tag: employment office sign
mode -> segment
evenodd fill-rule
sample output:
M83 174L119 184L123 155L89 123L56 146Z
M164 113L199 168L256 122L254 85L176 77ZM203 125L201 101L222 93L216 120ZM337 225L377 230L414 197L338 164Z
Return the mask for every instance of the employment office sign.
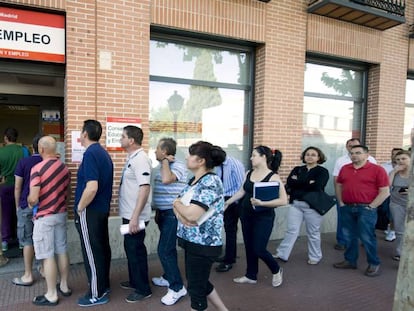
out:
M59 63L65 63L65 18L63 15L16 9L4 7L0 7L0 58L8 58Z
M106 146L107 150L116 151L121 151L123 150L121 146L120 140L122 135L123 129L125 126L130 125L136 126L141 128L141 118L127 118L107 117L107 121L106 125L107 129L106 134Z

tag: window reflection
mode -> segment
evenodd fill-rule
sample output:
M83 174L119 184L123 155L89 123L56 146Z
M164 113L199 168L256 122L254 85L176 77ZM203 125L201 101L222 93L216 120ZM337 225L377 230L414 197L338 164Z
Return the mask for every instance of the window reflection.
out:
M408 79L406 82L406 96L405 103L406 101L405 114L404 128L403 143L403 148L407 149L412 146L411 145L411 133L412 129L414 126L414 80Z
M304 86L305 90L303 114L303 136L302 143L303 149L311 145L321 148L327 157L327 161L323 165L331 172L332 172L336 159L346 153L345 144L346 140L353 137L361 138L362 118L362 109L364 101L361 95L363 88L362 82L364 73L363 72L329 66L307 63L306 66ZM330 194L334 194L333 183L329 181L325 190Z
M150 43L150 53L151 57L150 64L150 74L156 76L167 76L177 78L192 79L237 84L247 84L249 80L249 58L245 52L222 50L196 46L165 42L152 40Z

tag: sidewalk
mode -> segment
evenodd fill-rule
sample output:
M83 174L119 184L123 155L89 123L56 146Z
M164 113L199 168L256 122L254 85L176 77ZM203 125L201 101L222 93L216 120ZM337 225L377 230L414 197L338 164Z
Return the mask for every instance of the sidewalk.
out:
M271 285L271 274L261 261L257 285L236 284L231 280L235 277L243 275L245 270L244 249L243 245L239 245L239 256L238 263L227 273L218 273L212 270L211 280L230 311L259 310L268 311L272 310L295 311L335 311L355 310L362 311L390 311L392 308L398 264L390 258L394 244L383 240L383 234L378 231L379 255L382 261L382 273L380 277L371 278L364 276L363 272L367 266L363 249L357 270L339 270L332 267L333 263L343 260L343 253L334 249L335 235L331 233L322 235L324 259L315 267L307 264L306 237L299 238L288 263L280 263L284 270L284 281L281 287L275 289ZM0 269L0 310L12 311L47 310L82 310L86 309L77 306L77 298L85 293L87 288L87 283L83 265L79 264L72 265L70 275L69 282L74 294L70 298L60 297L58 307L38 307L31 303L32 298L45 292L45 281L38 277L34 285L30 287L19 287L12 284L11 279L16 276L20 276L23 267L22 258L13 258L8 265ZM166 292L166 288L152 287L153 294L151 298L134 304L126 303L124 299L129 292L120 288L119 283L127 279L127 268L125 259L113 260L111 268L111 281L112 289L110 304L87 308L89 310L112 310L179 311L190 309L190 301L188 295L173 306L165 306L161 304L160 299ZM149 265L150 277L159 276L162 270L156 254L149 257ZM270 241L268 248L273 252L280 241ZM183 265L183 257L181 252L179 257L181 268ZM211 307L207 310L215 310Z

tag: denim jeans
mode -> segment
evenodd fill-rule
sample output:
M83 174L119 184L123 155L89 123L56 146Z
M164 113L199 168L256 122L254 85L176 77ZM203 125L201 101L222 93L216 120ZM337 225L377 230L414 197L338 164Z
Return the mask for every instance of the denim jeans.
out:
M341 216L339 203L336 204L337 212L337 227L336 236L337 244L341 245L346 246L346 244L343 232L343 224L342 216ZM337 201L338 203L338 200Z
M177 219L172 209L167 210L158 210L158 225L160 232L158 247L158 255L164 271L163 277L169 282L169 288L177 292L183 287L183 283L177 261L176 237L177 231Z
M148 269L147 252L146 247L144 243L145 235L145 229L135 234L126 234L124 237L124 248L126 253L128 264L128 268L129 280L131 287L135 288L135 292L140 294L146 296L152 293L150 287L149 282ZM129 220L123 218L123 224L129 223Z
M259 258L265 262L272 274L275 274L279 272L279 265L272 255L267 249L267 245L273 228L273 224L275 216L273 211L272 215L266 212L257 212L241 217L241 221L246 254L247 269L245 276L253 280L257 280L258 266L258 260Z
M375 231L375 227L377 220L377 209L368 208L366 205L360 205L354 206L346 205L339 208L343 223L343 233L347 247L344 254L345 260L356 266L359 253L359 244L358 239L360 239L364 246L366 252L368 264L373 265L379 265L380 261L377 254L377 241Z

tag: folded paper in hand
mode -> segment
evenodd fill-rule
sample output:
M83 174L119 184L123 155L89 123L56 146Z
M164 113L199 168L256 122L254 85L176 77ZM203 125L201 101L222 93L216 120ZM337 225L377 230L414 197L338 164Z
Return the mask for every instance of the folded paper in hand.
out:
M129 234L130 232L129 228L129 224L122 224L124 225L120 225L120 233L123 235ZM141 230L145 229L146 225L145 227L145 222L142 220L140 220L139 223L139 229Z
M182 203L186 206L189 206L193 197L194 193L194 189L195 188L191 187L190 188L180 199ZM212 208L210 207L205 213L201 215L201 216L197 221L198 226L202 225L202 224L214 214L214 208Z
M255 182L253 188L253 198L258 199L262 201L270 201L279 198L279 186L280 186L279 182L275 181L271 181L267 182ZM258 212L263 211L269 210L269 208L268 207L258 206L253 206L253 209Z

